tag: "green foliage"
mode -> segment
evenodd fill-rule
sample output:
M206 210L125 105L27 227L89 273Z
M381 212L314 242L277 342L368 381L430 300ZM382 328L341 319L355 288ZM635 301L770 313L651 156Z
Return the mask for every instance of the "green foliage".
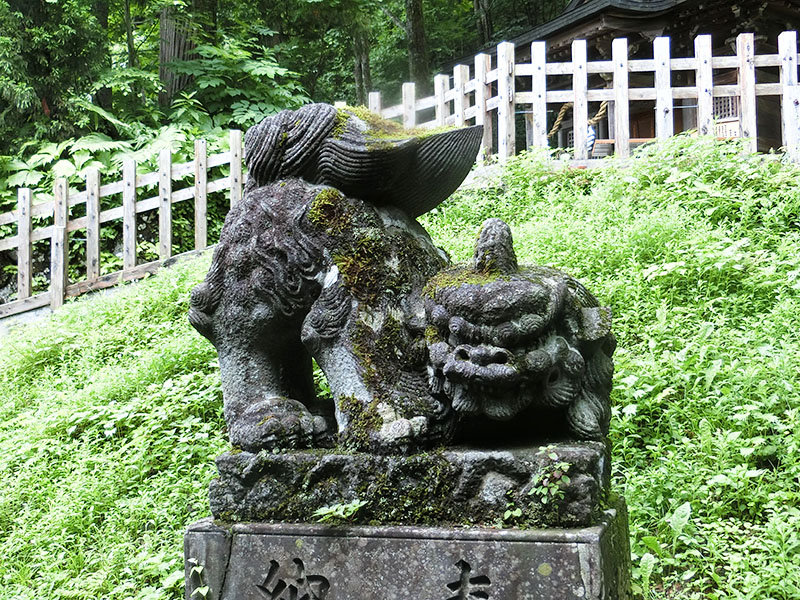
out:
M611 429L614 485L629 501L635 586L637 598L786 600L800 596L800 432L798 428L800 349L799 169L773 156L746 156L736 144L682 137L644 148L627 169L611 161L606 169L589 171L554 167L531 154L510 161L501 189L459 193L422 219L436 240L458 260L468 260L482 219L499 215L512 225L519 262L549 264L578 276L614 313L614 330L618 338ZM206 269L208 258L180 265L110 296L69 303L50 320L27 326L0 343L0 561L1 598L98 597L181 598L181 533L188 523L208 513L206 486L214 472L213 458L225 448L218 374L213 348L186 324L188 292ZM566 466L547 475L556 495ZM517 506L509 506L504 526L515 524Z
M549 465L536 477L529 492L530 496L537 496L539 501L545 505L564 498L565 493L563 488L570 483L570 479L567 474L571 466L568 462L560 461ZM553 453L549 457L555 461L558 457Z
M312 516L316 518L318 522L341 523L348 521L368 502L360 500L355 500L347 504L342 503L323 507L315 511Z
M213 121L217 126L245 128L259 122L265 117L287 108L295 108L309 101L296 79L296 74L278 65L273 51L266 47L254 44L245 44L229 38L221 45L202 44L196 48L197 58L170 63L170 68L177 72L192 76L192 82L184 94L184 104L173 104L172 119L177 121L194 119L193 112L215 115ZM185 99L193 99L194 112L189 109Z
M800 431L797 426L800 395L795 373L800 372L800 261L796 249L800 241L800 169L776 156L748 156L739 143L680 136L661 144L643 147L627 169L611 161L605 169L583 170L551 166L539 155L523 155L510 162L498 190L460 193L421 219L437 241L461 261L469 259L479 221L492 215L504 218L512 227L519 262L549 264L579 277L614 313L614 331L618 339L611 431L615 482L629 502L636 591L643 598L796 598L800 593Z
M52 318L4 338L0 358L0 541L4 559L0 564L1 598L182 598L181 538L186 525L207 513L207 484L213 473L213 459L224 447L220 384L215 352L187 324L188 296L185 290L199 281L208 265L208 257L180 265L148 281L127 287L110 296L72 303Z

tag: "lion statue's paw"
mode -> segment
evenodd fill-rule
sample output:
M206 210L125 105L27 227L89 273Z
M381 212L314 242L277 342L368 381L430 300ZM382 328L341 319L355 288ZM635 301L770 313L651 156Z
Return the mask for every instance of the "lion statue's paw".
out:
M249 452L257 452L261 450L284 449L300 449L323 445L330 436L323 418L312 414L300 401L281 397L274 397L255 402L229 423L229 434L231 442L234 446Z

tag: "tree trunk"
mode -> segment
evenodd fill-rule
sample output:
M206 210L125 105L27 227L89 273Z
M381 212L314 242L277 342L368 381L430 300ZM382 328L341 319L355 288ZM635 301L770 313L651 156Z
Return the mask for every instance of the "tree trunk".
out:
M124 12L123 16L126 33L126 40L128 56L128 67L133 68L138 68L138 60L133 33L133 25L130 7L130 0L124 0L123 7Z
M108 29L109 7L108 0L95 0L93 8L99 24L103 32L105 55L103 61L106 68L111 69L111 58L109 50ZM96 98L98 105L105 110L109 111L112 110L112 89L109 87L103 87L97 91Z
M162 85L162 90L159 95L159 103L163 106L169 106L175 97L187 84L190 80L190 76L176 73L166 65L174 60L186 60L191 58L194 45L190 37L190 31L187 21L178 14L174 6L166 6L161 9L160 20L160 41L159 64L159 75Z
M427 53L424 21L422 0L405 0L406 16L406 30L409 53L409 71L410 79L417 84L418 90L424 94L430 89L430 66Z
M368 34L364 30L355 32L353 44L354 52L354 74L356 89L357 103L360 105L367 105L368 95L372 87L370 69L370 62L369 53L370 47Z
M493 32L493 26L490 9L490 0L473 0L474 13L475 13L478 31L480 38L482 44L487 44L492 40Z

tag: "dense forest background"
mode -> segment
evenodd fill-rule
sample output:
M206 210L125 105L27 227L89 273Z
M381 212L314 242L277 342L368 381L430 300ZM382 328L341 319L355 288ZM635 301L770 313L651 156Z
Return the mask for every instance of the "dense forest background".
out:
M439 65L557 16L568 0L156 0L0 0L0 156L21 159L26 147L31 155L41 141L60 142L92 133L100 135L84 143L91 149L117 148L109 140L140 139L165 126L211 130L215 128L246 127L279 110L309 101L362 103L371 89L399 90L399 82L414 80L425 90Z

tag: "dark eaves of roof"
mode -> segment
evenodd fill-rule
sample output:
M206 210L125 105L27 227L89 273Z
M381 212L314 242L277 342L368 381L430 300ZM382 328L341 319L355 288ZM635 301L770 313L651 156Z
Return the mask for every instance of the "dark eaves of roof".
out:
M589 0L576 6L572 3L573 8L569 8L557 18L532 29L521 35L509 40L516 45L524 44L539 40L544 40L554 33L566 27L579 23L608 8L614 8L630 12L647 13L659 12L670 9L687 0Z
M508 40L518 47L536 41L545 40L557 32L587 20L607 9L616 9L638 14L656 13L663 12L689 0L573 0L561 15L514 38ZM441 65L443 72L451 71L453 65L460 64L467 64L472 57L463 57L446 62ZM476 51L492 55L496 55L496 44L484 47Z

